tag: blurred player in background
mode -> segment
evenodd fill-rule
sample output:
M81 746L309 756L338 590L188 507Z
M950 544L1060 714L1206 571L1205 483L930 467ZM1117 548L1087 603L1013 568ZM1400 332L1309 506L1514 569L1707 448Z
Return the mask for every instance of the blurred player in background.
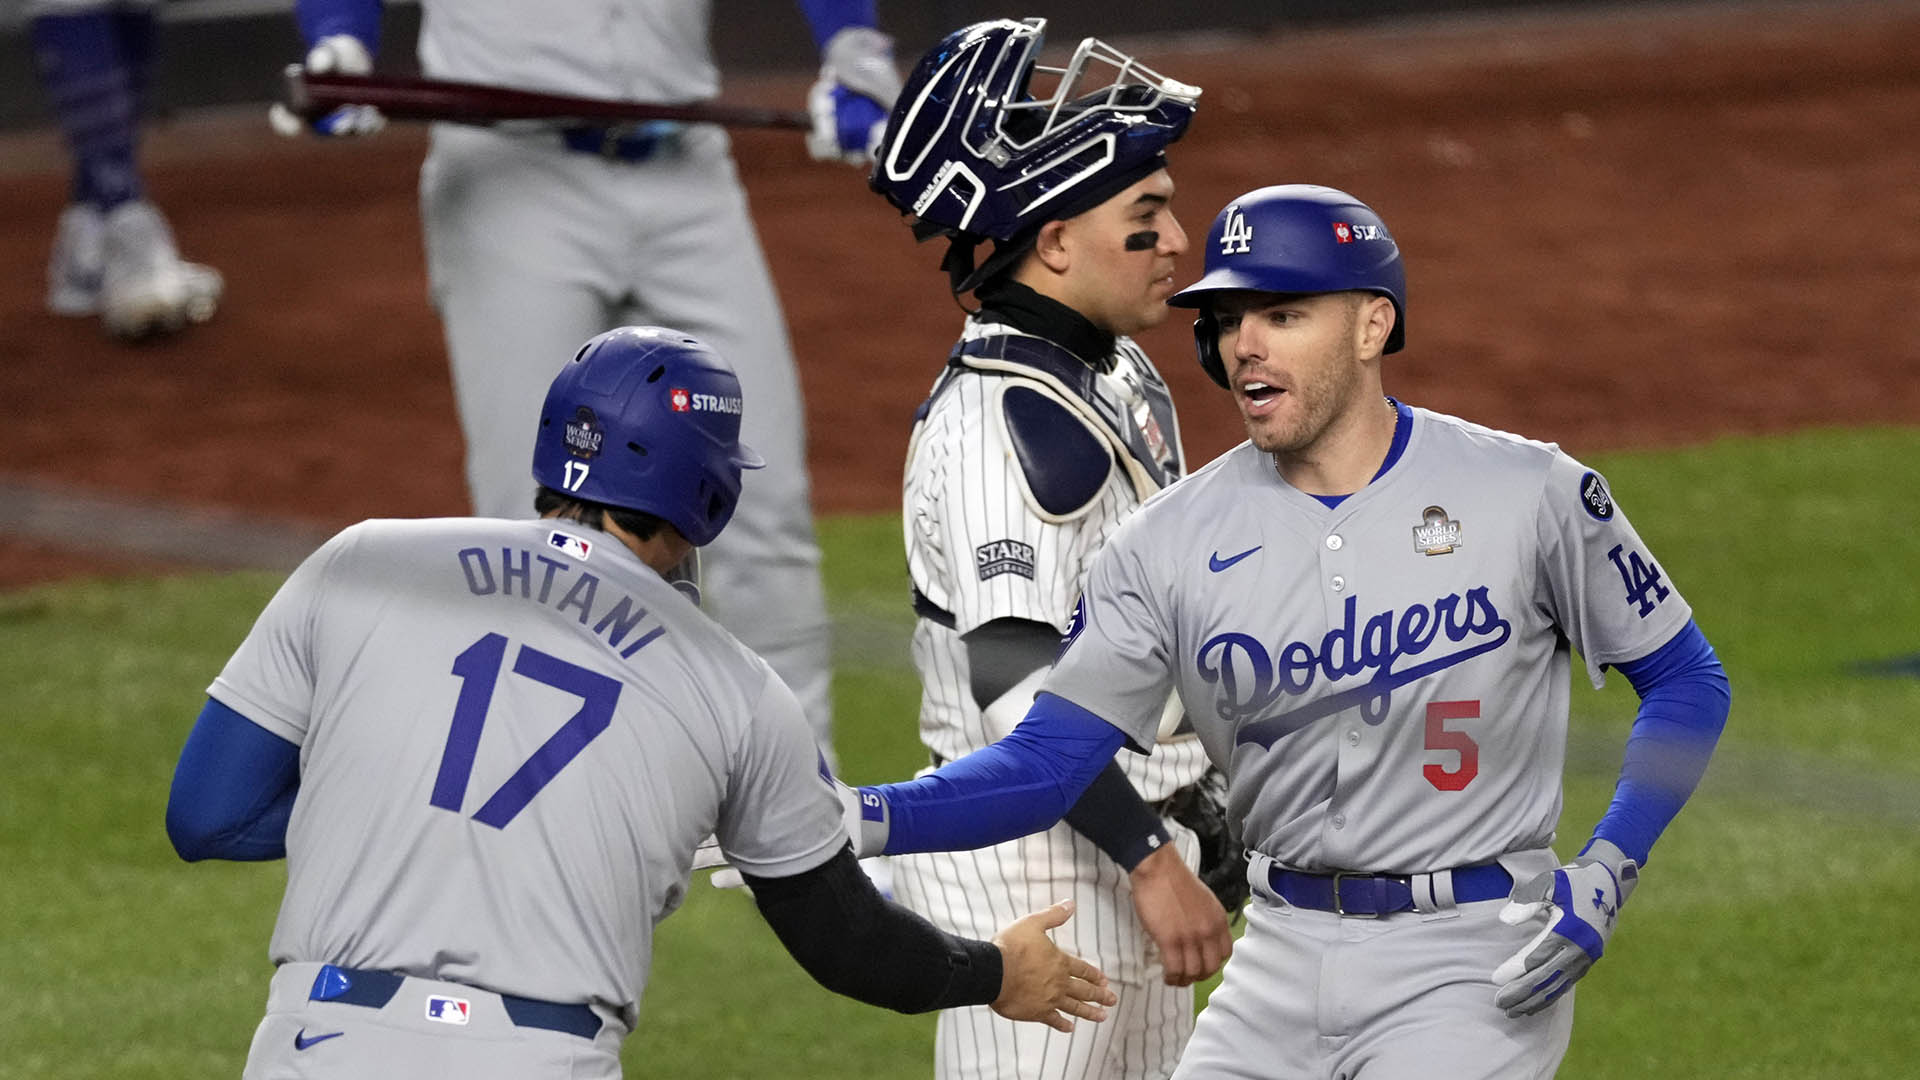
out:
M146 196L138 158L139 130L152 71L157 21L152 0L26 0L32 46L39 79L67 141L73 164L72 200L60 214L48 269L47 307L56 315L99 318L108 333L128 340L169 333L213 317L224 285L218 271L181 259L167 219Z
M676 590L692 552L722 533L741 493L742 472L763 462L739 437L747 397L729 365L701 342L663 327L627 327L596 337L563 364L532 423L535 518L365 521L336 535L289 577L220 674L180 757L167 809L167 832L183 858L287 859L287 887L270 948L276 971L244 1075L483 1080L617 1078L621 1044L637 1023L657 924L683 901L696 845L711 833L751 885L761 913L802 967L831 990L905 1012L988 1002L999 1015L1071 1029L1073 1017L1100 1020L1114 999L1098 970L1057 950L1046 932L1069 919L1071 903L1053 904L984 941L949 935L881 897L853 861L843 809L794 696L771 669Z
M1085 39L1064 70L1037 67L1045 20L982 22L948 35L914 69L896 105L872 175L875 189L915 218L918 236L948 238L950 287L979 301L917 419L906 465L903 517L917 623L912 654L923 684L920 732L936 765L986 746L1013 728L1051 664L1094 554L1127 514L1184 470L1177 421L1163 379L1128 335L1163 322L1185 236L1170 207L1175 190L1162 151L1187 130L1199 89L1166 79L1095 39ZM1198 857L1194 832L1162 816L1163 805L1208 770L1205 752L1175 711L1154 757L1111 761L1058 827L985 850L915 855L891 861L896 896L946 929L967 935L1057 896L1076 899L1079 916L1060 940L1106 970L1120 996L1113 1022L1063 1034L1012 1024L981 1007L944 1011L937 1026L936 1077L1159 1078L1169 1075L1193 1027L1193 983L1213 973L1233 947L1226 912L1189 865ZM994 248L976 268L974 248L991 240ZM1226 871L1236 885L1245 878L1237 859Z
M433 299L443 321L466 448L466 475L474 512L488 516L518 515L528 495L520 438L563 349L613 325L648 322L682 327L733 360L757 405L745 435L767 455L768 466L751 484L733 528L703 557L709 610L773 665L799 696L820 744L831 754L828 632L806 473L803 402L783 319L723 130L715 125L650 124L612 126L522 124L508 131L437 123L421 178L421 205ZM708 0L424 0L419 49L421 68L430 77L609 99L677 103L712 98L720 88L709 42ZM899 86L888 37L876 30L873 0L803 0L823 65L808 102L816 125L807 147L818 158L863 162ZM368 73L377 50L381 0L298 0L296 11L313 72ZM339 110L311 125L323 134L365 134L382 126L378 112L362 107ZM275 126L297 132L299 122L279 113Z

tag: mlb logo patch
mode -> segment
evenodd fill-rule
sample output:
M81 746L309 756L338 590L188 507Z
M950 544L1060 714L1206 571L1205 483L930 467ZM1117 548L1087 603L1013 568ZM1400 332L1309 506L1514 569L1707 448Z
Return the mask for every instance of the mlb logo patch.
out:
M588 559L592 546L590 541L564 532L554 531L549 533L548 542L550 546L577 560L584 561Z
M425 1014L428 1020L463 1026L468 1024L470 1019L470 1002L464 999L435 995L431 995L426 999Z
M670 405L673 412L689 412L691 407L691 395L685 388L671 388L670 393Z

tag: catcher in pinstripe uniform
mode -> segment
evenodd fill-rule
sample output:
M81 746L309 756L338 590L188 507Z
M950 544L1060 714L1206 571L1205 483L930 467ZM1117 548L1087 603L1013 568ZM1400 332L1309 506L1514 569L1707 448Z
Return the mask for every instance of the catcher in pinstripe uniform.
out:
M948 36L921 61L896 104L870 180L875 190L913 218L917 237L949 240L945 268L954 294L978 300L929 397L919 409L905 468L904 528L917 622L911 653L924 686L919 728L935 765L990 744L1018 723L1053 660L1094 554L1123 518L1184 470L1174 409L1161 375L1128 335L1163 321L1185 235L1169 207L1175 191L1162 151L1185 131L1200 90L1163 77L1094 38L1083 40L1064 69L1038 66L1044 19L977 23ZM1064 1033L1008 1023L984 1008L946 1010L937 1024L936 1077L1153 1078L1169 1076L1193 1027L1193 984L1217 970L1233 946L1226 909L1194 872L1200 843L1192 831L1162 813L1178 794L1189 803L1209 764L1172 703L1154 755L1120 754L1059 826L993 848L900 857L891 866L897 898L950 932L989 932L1015 914L1070 896L1078 909L1060 944L1106 971L1120 1000L1109 1021Z

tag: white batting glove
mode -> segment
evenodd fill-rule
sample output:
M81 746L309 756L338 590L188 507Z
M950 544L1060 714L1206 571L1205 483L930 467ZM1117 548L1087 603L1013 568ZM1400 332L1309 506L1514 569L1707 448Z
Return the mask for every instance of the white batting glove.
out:
M281 136L296 137L309 130L324 136L361 136L374 134L384 128L387 119L376 107L365 105L343 106L308 123L281 103L270 106L269 118L271 126ZM323 38L312 47L305 60L305 69L312 74L370 75L373 69L372 57L367 45L348 34L335 34Z
M869 164L884 132L889 112L903 85L893 61L893 42L890 36L867 27L847 27L834 34L822 51L823 61L819 76L808 93L808 110L813 126L806 139L809 154L816 160L837 160L858 166Z
M1638 864L1611 843L1596 837L1572 863L1541 874L1516 886L1499 916L1505 924L1518 926L1533 920L1545 921L1540 933L1492 972L1492 981L1499 987L1495 1002L1513 1018L1541 1011L1565 993L1602 955L1616 925L1618 913L1638 882Z
M747 889L742 875L728 863L721 852L717 838L710 836L695 849L692 870L699 871L711 869L715 870L709 880L713 887L729 889L734 888Z

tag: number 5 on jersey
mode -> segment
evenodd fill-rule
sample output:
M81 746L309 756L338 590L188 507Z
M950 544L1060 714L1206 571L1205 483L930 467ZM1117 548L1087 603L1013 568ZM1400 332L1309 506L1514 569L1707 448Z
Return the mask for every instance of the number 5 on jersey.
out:
M1429 703L1426 710L1425 745L1428 750L1452 751L1458 755L1458 764L1451 770L1436 762L1423 765L1423 776L1437 789L1443 791L1461 791L1478 776L1478 744L1463 731L1450 730L1445 726L1448 720L1478 719L1481 714L1479 700L1439 701Z

